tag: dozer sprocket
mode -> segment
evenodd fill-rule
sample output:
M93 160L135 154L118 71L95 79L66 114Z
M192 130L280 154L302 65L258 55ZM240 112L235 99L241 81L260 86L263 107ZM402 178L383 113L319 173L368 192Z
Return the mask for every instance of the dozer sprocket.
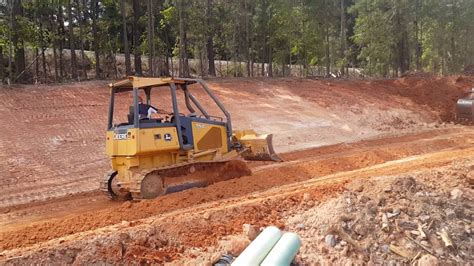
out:
M136 188L131 190L131 194L134 200L147 199L155 198L161 195L172 193L195 187L204 187L213 183L239 177L252 174L245 161L235 160L227 160L229 161L207 162L200 162L192 163L176 167L170 167L152 170L144 173L136 180L139 184Z

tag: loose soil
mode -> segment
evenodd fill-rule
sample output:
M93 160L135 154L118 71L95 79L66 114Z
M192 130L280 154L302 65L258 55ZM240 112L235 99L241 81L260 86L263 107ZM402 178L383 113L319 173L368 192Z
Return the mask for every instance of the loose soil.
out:
M241 129L252 128L262 133L275 133L274 145L285 161L281 163L248 162L253 174L145 201L124 203L111 202L96 191L102 174L108 170L108 160L103 153L103 135L107 108L107 90L104 81L42 87L27 86L14 89L1 88L0 121L5 125L4 138L0 140L0 166L6 176L0 177L3 195L0 196L0 261L19 264L42 262L42 263L174 263L211 262L226 251L222 243L228 236L240 234L243 224L252 224L256 228L274 224L285 230L299 231L306 243L319 243L313 247L321 249L320 239L325 232L321 231L326 225L316 224L310 228L324 232L313 237L291 218L310 211L329 210L324 204L342 199L353 182L384 176L397 176L416 171L429 180L430 173L427 169L443 169L461 158L474 158L474 131L471 128L452 124L455 101L474 81L471 77L409 77L384 81L302 80L302 79L225 79L208 81L211 87L233 115L233 126ZM305 255L316 251L305 243L297 260L300 264L335 261L343 255L329 248L328 256L310 257ZM363 255L349 242L351 259L366 262L372 257ZM217 110L201 91L194 92L211 111ZM394 260L390 255L377 254L378 250L373 250L377 260ZM123 107L119 108L118 115L125 115L127 108L125 99ZM468 163L462 165L464 170L470 167ZM467 258L459 255L458 260L464 261ZM447 257L444 260L457 261Z

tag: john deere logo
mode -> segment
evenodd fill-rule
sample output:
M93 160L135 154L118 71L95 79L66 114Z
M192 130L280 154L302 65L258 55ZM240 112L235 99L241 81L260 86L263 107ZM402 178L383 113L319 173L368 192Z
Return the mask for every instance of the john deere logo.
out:
M127 138L127 133L114 133L114 140L126 140Z
M165 135L164 133L164 140L167 141L171 141L172 139L172 137L170 133L166 133Z

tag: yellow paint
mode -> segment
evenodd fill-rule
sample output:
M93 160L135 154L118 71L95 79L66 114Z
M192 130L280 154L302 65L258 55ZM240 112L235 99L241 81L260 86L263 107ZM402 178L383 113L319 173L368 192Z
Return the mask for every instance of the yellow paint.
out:
M193 144L196 151L201 151L211 149L218 149L222 155L223 154L228 152L228 146L226 134L226 129L224 126L205 123L201 122L197 122L193 121L192 126L193 139L194 143Z
M139 185L142 177L141 172L164 167L176 165L183 163L206 161L211 161L225 158L229 158L239 155L234 151L229 153L226 135L226 128L223 126L197 122L192 122L192 130L195 148L188 151L184 151L180 150L179 142L176 127L148 128L144 128L140 129L134 128L129 129L121 135L117 135L113 130L107 132L106 151L111 158L112 164L112 169L117 171L117 177L120 183L128 187L130 191L139 191ZM197 147L207 147L198 151Z
M154 128L140 129L139 134L139 147L138 154L152 153L164 151L175 151L179 150L179 142L176 127L165 127L163 128ZM169 137L166 140L165 137Z
M138 139L136 138L138 129L129 129L121 135L113 131L108 131L106 137L106 154L110 156L132 156L137 154L138 146Z
M125 79L109 84L109 87L130 90L134 88L140 88L153 87L166 86L172 83L179 84L183 84L187 81L177 78L156 78L142 77L130 76Z
M176 128L174 127L164 127L162 128L156 128L138 129L134 128L128 129L126 133L118 134L112 130L107 132L106 149L107 156L132 156L150 153L166 151L179 150L179 143ZM170 136L166 139L164 138Z

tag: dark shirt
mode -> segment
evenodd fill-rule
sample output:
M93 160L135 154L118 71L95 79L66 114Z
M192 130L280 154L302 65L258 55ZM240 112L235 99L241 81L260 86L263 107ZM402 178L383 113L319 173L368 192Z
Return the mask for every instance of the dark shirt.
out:
M139 115L140 119L144 118L148 118L149 110L150 108L156 111L158 111L158 109L150 105L142 103L139 103L138 110L139 108Z

